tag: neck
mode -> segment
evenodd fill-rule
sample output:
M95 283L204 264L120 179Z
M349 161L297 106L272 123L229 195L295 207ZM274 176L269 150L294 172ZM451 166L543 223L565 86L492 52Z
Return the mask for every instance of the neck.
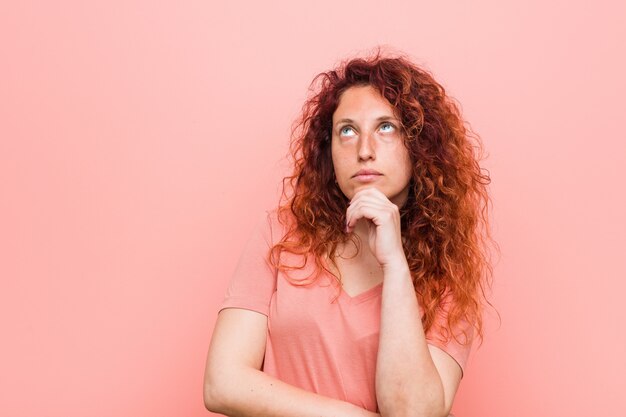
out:
M356 243L349 239L345 244L341 245L337 254L344 259L357 260L367 259L373 256L369 247L369 224L370 220L361 217L357 222L352 232L352 234L358 237L360 244L358 254Z
M368 238L370 225L368 223L372 222L368 219L362 218L357 221L357 222L353 231L353 233L359 237L362 241L366 243Z

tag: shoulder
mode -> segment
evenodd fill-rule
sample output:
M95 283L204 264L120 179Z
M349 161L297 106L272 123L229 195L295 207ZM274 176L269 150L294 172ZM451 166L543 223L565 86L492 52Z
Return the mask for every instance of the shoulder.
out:
M273 246L282 240L282 239L293 227L295 221L293 216L289 210L282 210L278 208L264 210L257 222L257 228L261 230L269 245Z
M437 313L431 327L426 334L427 343L431 345L439 348L450 355L460 366L463 373L465 370L473 343L475 334L473 325L462 317L455 320L454 325L450 327L449 318L452 310L456 303L454 296L450 291L447 290L437 309Z

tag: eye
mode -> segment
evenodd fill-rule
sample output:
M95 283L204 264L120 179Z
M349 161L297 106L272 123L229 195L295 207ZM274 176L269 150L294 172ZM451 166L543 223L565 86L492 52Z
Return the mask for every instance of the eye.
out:
M345 136L352 136L354 135L354 131L352 127L350 126L345 126L340 129L340 135Z
M392 132L395 128L396 127L392 124L388 122L384 122L386 123L381 124L380 129L381 131L386 133L388 132Z

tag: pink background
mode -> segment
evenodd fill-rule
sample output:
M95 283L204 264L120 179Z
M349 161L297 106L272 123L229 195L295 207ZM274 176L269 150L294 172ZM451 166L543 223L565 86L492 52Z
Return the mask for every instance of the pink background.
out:
M320 1L296 6L293 1L236 3L195 1L59 2L6 1L0 9L0 301L0 416L208 416L201 399L204 361L218 305L239 253L260 211L275 205L289 131L314 75L333 66L338 59L380 45L393 45L427 67L463 106L465 116L482 137L489 157L483 164L492 175L494 233L502 252L495 268L494 302L503 320L488 314L486 342L472 356L454 408L456 416L623 416L626 367L625 305L626 251L626 137L624 130L626 11L622 1L470 1L408 2Z

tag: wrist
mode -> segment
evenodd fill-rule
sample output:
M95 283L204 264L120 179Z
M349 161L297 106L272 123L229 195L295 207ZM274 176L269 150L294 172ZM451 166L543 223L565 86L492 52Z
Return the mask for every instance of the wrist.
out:
M382 266L384 277L393 276L410 275L410 270L407 262L405 256L401 257Z
M346 403L347 407L346 406L345 414L346 416L357 417L372 417L377 415L368 410L360 407L351 403Z

